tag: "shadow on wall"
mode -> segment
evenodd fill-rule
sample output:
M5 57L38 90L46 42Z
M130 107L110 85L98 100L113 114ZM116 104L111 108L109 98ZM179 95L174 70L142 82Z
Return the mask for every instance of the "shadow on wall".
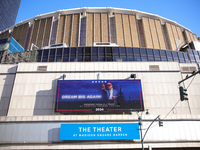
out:
M0 81L1 79L0 88L0 97L1 95L0 100L0 116L7 116L7 114L9 107L11 96L13 88L16 72L17 66L13 66L15 67L12 67L8 69L8 73L7 73L0 75ZM3 83L5 84L2 84Z
M48 131L48 142L59 142L60 140L59 141L60 137L59 138L60 134L60 127L56 128L53 128L49 130ZM60 125L59 124L59 126L60 126Z
M35 103L33 113L34 117L36 115L55 115L55 104L56 96L57 84L57 80L62 80L63 78L63 76L62 76L57 79L53 80L52 83L50 90L42 90L37 92L36 95ZM39 86L45 86L45 84L41 85Z

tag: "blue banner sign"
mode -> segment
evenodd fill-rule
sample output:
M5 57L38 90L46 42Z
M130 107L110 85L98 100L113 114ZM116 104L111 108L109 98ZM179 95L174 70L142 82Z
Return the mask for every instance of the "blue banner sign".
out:
M104 124L98 123L100 124L61 124L60 133L60 140L125 140L140 139L139 128L139 124L137 123L110 123Z
M142 89L140 80L59 80L57 84L56 106L55 109L56 112L101 112L134 111L144 111L143 102Z

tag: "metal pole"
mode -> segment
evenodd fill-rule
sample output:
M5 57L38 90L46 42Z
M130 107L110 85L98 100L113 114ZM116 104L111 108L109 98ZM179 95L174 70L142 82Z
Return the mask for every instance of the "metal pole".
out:
M144 150L143 140L142 133L142 119L139 115L138 120L139 120L139 124L140 130L139 128L140 132L141 140L142 146L142 150Z
M200 73L200 70L194 73L190 76L189 76L182 80L177 83L179 84L186 80L199 73Z

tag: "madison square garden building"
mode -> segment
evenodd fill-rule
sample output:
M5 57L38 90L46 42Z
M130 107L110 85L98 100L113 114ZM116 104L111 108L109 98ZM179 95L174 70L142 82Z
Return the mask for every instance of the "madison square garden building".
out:
M199 75L200 51L200 44L196 35L187 28L174 21L155 15L135 10L112 8L84 8L61 10L36 16L30 19L21 22L4 31L0 35L0 148L5 149L141 149L143 143L144 149L164 149L168 150L175 149L183 150L190 149L198 149L200 145L200 79ZM187 88L188 98L180 99L180 87Z

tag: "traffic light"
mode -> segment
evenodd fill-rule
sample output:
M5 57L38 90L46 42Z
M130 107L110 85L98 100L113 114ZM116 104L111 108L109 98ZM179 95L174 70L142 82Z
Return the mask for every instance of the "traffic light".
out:
M181 101L188 100L188 96L187 98L188 94L186 93L187 89L182 87L181 85L179 88Z
M161 121L160 117L159 119L159 127L163 127L163 121Z

